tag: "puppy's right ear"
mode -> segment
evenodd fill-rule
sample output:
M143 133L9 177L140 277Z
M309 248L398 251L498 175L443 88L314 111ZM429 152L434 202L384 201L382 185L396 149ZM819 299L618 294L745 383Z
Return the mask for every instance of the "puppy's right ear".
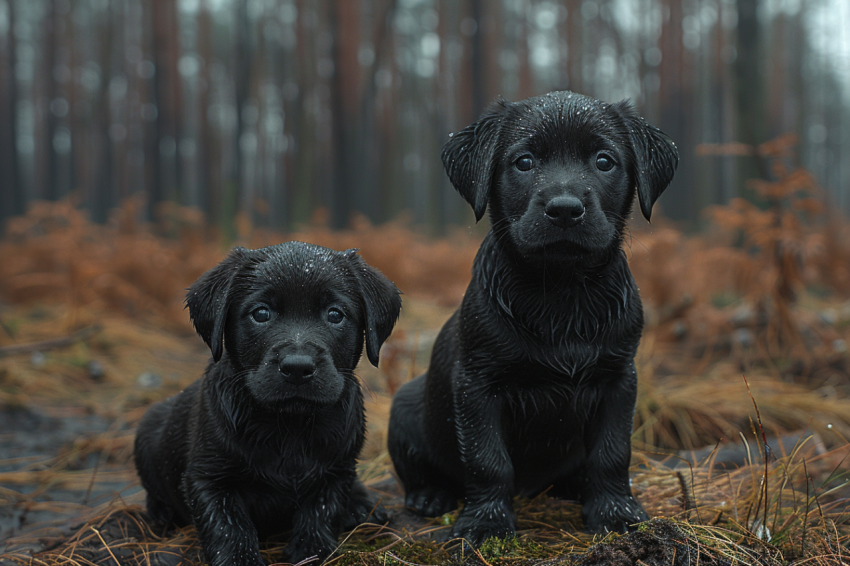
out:
M379 271L366 263L361 256L357 255L357 249L350 249L342 252L351 264L352 269L359 284L366 316L365 338L367 357L374 366L378 366L380 348L389 336L399 316L401 307L400 290Z
M638 114L627 100L615 105L626 124L635 154L635 178L639 204L644 217L649 221L654 203L671 182L679 161L678 150L675 143L661 130L649 124Z
M237 275L244 266L250 261L249 256L250 250L236 246L220 264L206 272L195 282L189 287L185 303L189 310L192 322L197 332L208 346L213 356L214 361L219 362L223 352L223 335L229 301L230 290Z
M441 157L446 171L452 184L465 200L472 206L477 222L481 219L485 212L496 164L496 151L500 124L508 105L507 101L499 100L487 108L479 120L453 135L443 147Z

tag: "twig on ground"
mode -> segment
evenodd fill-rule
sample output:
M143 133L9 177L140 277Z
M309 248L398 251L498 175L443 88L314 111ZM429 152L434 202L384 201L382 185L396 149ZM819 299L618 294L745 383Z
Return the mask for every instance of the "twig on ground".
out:
M86 341L98 333L104 328L99 324L95 324L90 326L83 328L67 336L59 338L24 344L20 344L0 347L0 358L15 355L48 350L63 348L79 342Z

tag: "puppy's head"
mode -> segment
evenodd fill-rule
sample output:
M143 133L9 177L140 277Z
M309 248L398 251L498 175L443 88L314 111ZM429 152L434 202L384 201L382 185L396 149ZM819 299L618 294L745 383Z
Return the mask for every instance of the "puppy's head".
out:
M451 137L442 150L443 163L453 185L470 204L479 221L489 204L494 234L531 257L544 253L552 256L583 257L618 247L627 216L630 212L636 190L643 215L649 220L653 204L672 179L679 158L675 144L663 133L640 118L627 101L609 104L577 94L563 91L512 103L501 100L490 106L479 120Z
M220 264L203 275L190 287L186 301L194 327L210 348L216 363L226 354L233 369L233 378L241 381L256 400L265 405L292 412L308 411L312 406L330 404L338 400L358 361L365 341L368 359L377 367L380 347L390 334L399 314L401 303L398 289L377 270L367 265L354 249L340 252L302 242L290 242L256 250L237 247Z

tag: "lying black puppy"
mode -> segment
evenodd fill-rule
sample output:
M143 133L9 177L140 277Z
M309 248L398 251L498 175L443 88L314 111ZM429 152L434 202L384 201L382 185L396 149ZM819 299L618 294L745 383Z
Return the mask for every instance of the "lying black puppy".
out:
M498 101L476 122L453 136L443 148L442 159L452 183L481 219L489 203L492 227L475 258L471 281L461 305L438 334L427 373L404 385L394 397L389 428L389 452L406 491L406 505L430 517L452 510L461 496L466 502L452 533L477 545L490 536L508 536L516 531L511 496L537 494L551 486L551 495L582 500L584 524L589 531L621 530L648 517L631 494L628 473L636 384L634 358L643 326L642 306L621 245L636 188L643 215L648 219L654 202L671 181L679 157L669 137L640 118L628 103L608 104L571 92L558 92L513 103Z
M177 395L150 408L141 421L135 444L135 463L147 496L148 513L155 519L195 525L206 558L210 565L262 565L257 538L292 529L286 557L293 562L315 555L324 560L336 546L339 532L367 519L373 507L362 484L356 479L355 460L364 442L365 424L362 391L353 373L365 343L369 360L377 366L380 347L391 333L402 304L396 287L352 250L340 252L305 243L291 242L254 250L236 247L223 262L200 277L190 288L186 300L194 326L212 351L213 359L204 376Z

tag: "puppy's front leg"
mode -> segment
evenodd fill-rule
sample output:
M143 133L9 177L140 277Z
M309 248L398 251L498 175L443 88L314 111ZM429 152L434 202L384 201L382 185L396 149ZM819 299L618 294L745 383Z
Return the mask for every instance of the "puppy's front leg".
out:
M501 425L501 397L484 384L488 383L485 376L467 374L458 380L454 395L454 404L458 445L465 476L465 505L454 526L453 536L465 539L476 546L491 537L503 538L514 534L516 529L516 519L512 506L514 471L502 434Z
M210 566L265 566L259 552L257 531L249 515L242 499L234 492L220 486L209 480L200 479L187 473L184 482L184 488L201 545Z
M299 505L293 517L292 535L286 551L286 558L294 564L309 557L316 556L323 561L336 549L341 520L348 504L351 488L357 476L353 466L349 469L328 472L325 481L311 487L308 495L299 501Z
M631 436L636 396L637 376L633 361L629 360L624 363L617 364L612 368L600 369L594 377L598 382L607 384L594 418L588 423L585 434L585 441L588 452L588 464L582 494L583 503L582 514L585 526L590 532L626 531L634 524L645 520L649 517L632 495L628 473L631 451Z

